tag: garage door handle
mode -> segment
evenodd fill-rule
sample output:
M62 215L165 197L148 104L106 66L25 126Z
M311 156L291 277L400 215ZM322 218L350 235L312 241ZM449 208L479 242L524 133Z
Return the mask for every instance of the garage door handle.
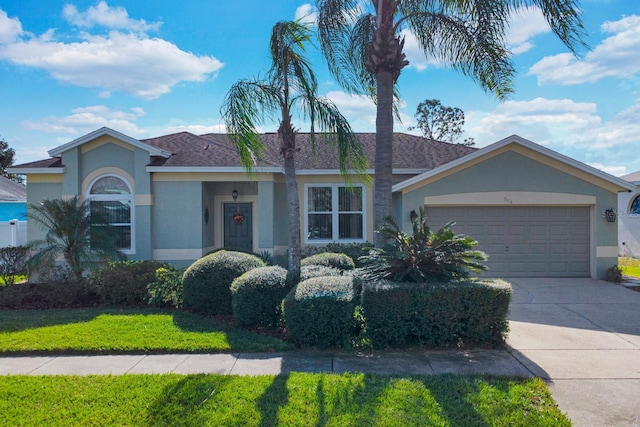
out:
M505 252L509 252L509 246L505 246Z

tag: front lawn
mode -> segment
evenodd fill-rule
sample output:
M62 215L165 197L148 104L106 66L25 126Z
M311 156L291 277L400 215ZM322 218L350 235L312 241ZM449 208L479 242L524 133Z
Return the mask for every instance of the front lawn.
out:
M0 377L0 411L5 425L37 426L46 425L85 426L89 425L256 426L543 426L570 426L570 421L557 408L543 381L536 379L527 379L445 375L402 378L360 374L317 374L293 373L288 375L250 377L207 375L178 375L74 376L48 376L42 377L16 376Z
M0 311L0 353L36 353L40 352L61 353L165 352L257 352L290 350L291 346L281 340L224 324L212 318L179 311L164 311L153 309L130 309L88 308L90 309L10 310Z
M628 276L634 277L640 279L640 259L628 258L624 257L620 257L618 260L618 265L622 270L622 274Z

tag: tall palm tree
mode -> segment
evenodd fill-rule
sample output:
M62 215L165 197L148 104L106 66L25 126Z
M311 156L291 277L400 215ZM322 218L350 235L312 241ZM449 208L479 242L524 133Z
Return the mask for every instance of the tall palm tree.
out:
M329 63L330 71L349 93L368 93L377 104L374 206L374 225L380 226L386 216L391 214L393 113L396 84L402 70L408 63L403 52L404 43L403 30L413 34L425 56L443 63L472 78L486 91L503 101L513 90L514 67L505 36L510 16L523 7L539 7L552 30L574 54L579 46L585 46L583 39L584 31L576 0L317 0L319 37L322 50ZM376 246L382 244L378 235Z
M292 121L292 113L297 112L311 123L310 135L312 145L319 136L323 141L336 144L338 148L340 171L346 173L351 170L363 173L366 166L364 152L348 122L331 101L318 96L318 83L306 56L306 44L310 42L311 31L308 26L298 21L278 22L273 28L270 41L271 67L265 79L241 80L234 84L226 95L221 108L221 114L226 125L229 140L237 149L243 166L249 171L254 168L256 160L260 160L265 148L256 127L271 118L279 120L278 136L281 142L280 151L283 157L287 195L289 284L299 281L301 250L300 213L298 191L295 169L296 133ZM316 127L320 133L316 135Z
M38 204L30 204L27 214L28 218L45 229L46 233L43 239L33 241L28 245L33 252L28 263L33 268L50 266L60 257L66 261L76 281L82 280L84 270L97 262L123 259L124 255L117 249L116 235L106 219L99 212L91 211L86 201L81 202L78 196L68 199L55 199L45 200Z

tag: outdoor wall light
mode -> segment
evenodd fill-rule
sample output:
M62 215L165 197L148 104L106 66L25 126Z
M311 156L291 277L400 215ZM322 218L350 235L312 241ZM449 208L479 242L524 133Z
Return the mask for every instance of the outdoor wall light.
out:
M412 223L416 221L418 217L418 216L415 210L411 210L410 215L410 219Z
M610 208L608 209L607 209L602 212L602 216L604 217L607 222L615 222L616 220L617 213L612 209L614 208Z
M234 201L237 201L238 195L238 191L235 189L234 189L231 194L232 194L232 197Z

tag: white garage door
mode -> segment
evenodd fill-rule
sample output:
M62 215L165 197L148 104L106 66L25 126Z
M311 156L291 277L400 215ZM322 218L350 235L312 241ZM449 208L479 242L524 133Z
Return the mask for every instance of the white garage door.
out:
M479 241L478 248L489 255L488 265L490 269L484 276L515 277L581 277L590 275L590 207L570 207L556 206L552 207L526 206L511 207L426 207L427 223L435 231L449 221L455 221L454 232L466 234Z

